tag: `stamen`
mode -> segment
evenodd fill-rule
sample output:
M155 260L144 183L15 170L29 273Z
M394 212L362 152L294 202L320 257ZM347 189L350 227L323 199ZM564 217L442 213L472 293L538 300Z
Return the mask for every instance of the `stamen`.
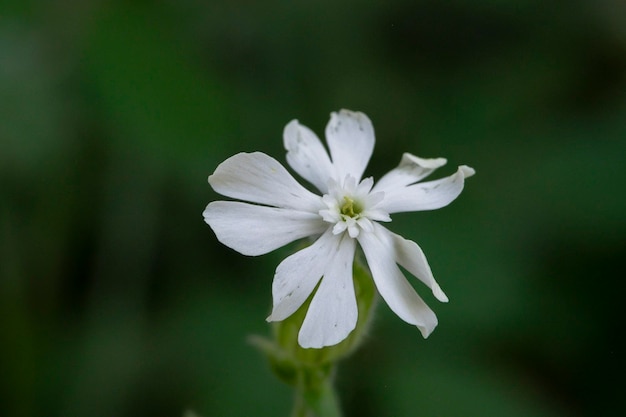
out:
M348 196L343 196L345 203L341 206L340 211L342 215L352 218L359 218L363 209L359 203Z
M324 221L333 224L332 233L336 235L346 232L351 238L357 238L362 231L370 232L374 230L373 221L390 221L388 214L382 210L374 208L384 199L384 192L377 192L370 194L373 182L373 178L366 178L357 186L355 179L351 176L347 176L342 186L334 181L329 181L330 188L328 193L321 198L327 208L319 210L319 214Z
M341 213L344 215L351 217L355 217L354 208L354 200L347 196L344 196L345 203L342 205L341 209Z

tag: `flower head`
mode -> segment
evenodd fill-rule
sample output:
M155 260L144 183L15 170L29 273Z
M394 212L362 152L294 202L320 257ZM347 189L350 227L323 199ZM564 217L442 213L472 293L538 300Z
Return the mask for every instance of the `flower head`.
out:
M343 110L332 114L326 129L326 140L331 155L312 131L295 120L287 124L283 135L289 166L319 190L319 195L311 192L298 183L280 163L262 152L240 153L222 162L208 180L217 193L246 202L216 201L209 204L203 214L205 221L211 226L220 242L242 254L254 256L264 254L299 239L313 237L316 241L288 257L277 266L272 287L273 309L267 321L281 321L293 314L311 295L316 288L298 336L300 346L318 348L339 343L355 328L357 321L357 305L351 269L358 244L362 249L379 293L393 311L403 320L418 327L425 338L437 326L437 318L406 279L398 266L403 267L430 288L437 299L446 303L448 299L435 280L425 256L417 244L391 232L379 223L391 221L390 213L431 210L446 206L462 192L465 178L474 175L474 169L461 165L453 175L433 181L419 182L447 162L444 158L424 159L405 153L399 165L381 178L374 186L373 178L361 179L373 150L375 139L371 122L364 113Z

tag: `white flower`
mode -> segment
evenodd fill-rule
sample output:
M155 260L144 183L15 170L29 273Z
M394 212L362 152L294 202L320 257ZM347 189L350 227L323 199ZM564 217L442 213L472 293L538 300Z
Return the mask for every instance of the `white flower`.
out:
M211 226L220 242L245 255L262 255L301 238L316 237L312 244L288 257L277 267L272 286L273 310L267 321L281 321L295 312L317 287L299 332L298 341L301 346L317 348L338 344L355 328L357 321L357 303L353 283L352 268L357 242L363 251L378 291L389 306L401 319L418 327L425 338L437 326L437 318L406 279L398 265L417 277L430 288L437 299L446 303L448 299L435 280L424 254L417 244L389 231L379 222L389 222L391 213L437 209L449 204L462 192L465 178L474 174L474 169L461 165L455 174L439 180L417 183L447 162L444 158L424 159L405 153L398 167L383 176L375 186L372 178L361 178L371 156L375 140L371 121L362 113L343 110L332 114L325 131L330 157L318 137L308 128L293 120L284 128L284 144L289 165L319 190L321 195L314 194L299 184L278 161L263 153L240 153L224 161L208 179L215 191L225 196L247 202L225 201L211 202L203 213L205 221Z

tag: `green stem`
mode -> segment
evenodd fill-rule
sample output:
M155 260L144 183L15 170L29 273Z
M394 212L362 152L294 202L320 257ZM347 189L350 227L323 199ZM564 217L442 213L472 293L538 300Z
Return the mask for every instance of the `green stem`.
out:
M295 395L294 406L290 417L311 417L311 415L301 392L296 391Z
M303 368L299 372L295 395L294 408L292 413L292 417L341 417L342 415L337 396L332 383L332 373L327 369L320 370L319 368Z

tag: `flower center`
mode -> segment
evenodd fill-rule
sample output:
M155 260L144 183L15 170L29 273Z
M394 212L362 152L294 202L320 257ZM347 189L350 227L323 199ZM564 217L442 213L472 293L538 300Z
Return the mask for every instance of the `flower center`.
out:
M333 233L337 235L346 231L351 238L357 238L361 230L368 232L373 230L373 221L390 221L389 214L375 207L383 200L384 194L380 192L376 193L370 193L374 181L369 177L357 184L355 177L347 176L343 183L339 183L333 180L329 181L329 192L321 198L326 207L318 211L324 221L333 224Z
M347 196L344 196L344 204L340 207L340 212L343 216L358 219L363 210L362 206L357 202L356 202L351 198Z

